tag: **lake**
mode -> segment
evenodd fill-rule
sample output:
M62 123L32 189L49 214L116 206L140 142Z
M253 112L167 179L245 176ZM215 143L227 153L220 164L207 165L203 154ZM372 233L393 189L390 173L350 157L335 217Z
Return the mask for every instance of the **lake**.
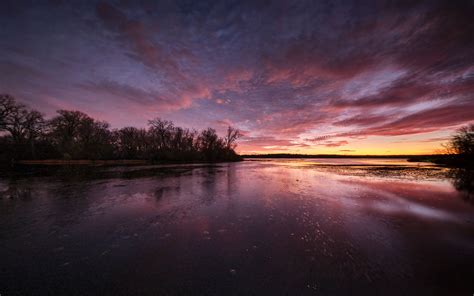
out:
M62 168L54 167L17 170L0 176L0 292L1 296L18 295L350 295L472 295L474 291L474 229L473 172L444 168L424 163L411 163L401 159L254 159L236 163L84 168Z

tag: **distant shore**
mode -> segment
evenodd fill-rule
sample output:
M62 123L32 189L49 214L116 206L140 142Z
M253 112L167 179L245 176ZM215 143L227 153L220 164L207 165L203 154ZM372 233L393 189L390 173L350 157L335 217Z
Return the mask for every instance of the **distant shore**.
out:
M187 160L177 161L160 161L142 160L130 159L108 160L89 160L85 159L75 160L51 159L44 160L18 160L13 162L9 164L3 163L0 165L3 167L28 166L130 166L143 165L166 164L183 164L206 163L233 162L237 161L241 161L242 159L231 160L221 161L191 161Z
M281 158L387 158L408 159L418 157L437 157L442 155L435 155L437 154L431 155L350 155L328 154L251 154L247 155L241 155L241 157L246 158L276 158L274 159Z
M432 155L430 156L415 156L408 158L408 161L413 162L429 162L445 166L457 168L463 168L474 169L474 160L468 157L460 155Z

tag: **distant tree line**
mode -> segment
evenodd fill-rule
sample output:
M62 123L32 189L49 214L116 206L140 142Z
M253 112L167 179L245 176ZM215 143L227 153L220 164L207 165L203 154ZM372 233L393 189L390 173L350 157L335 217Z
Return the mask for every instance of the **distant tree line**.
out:
M125 127L120 129L111 129L107 122L94 119L86 114L79 111L59 110L56 116L48 120L39 112L28 108L24 105L17 102L12 96L5 94L0 94L0 161L5 162L22 159L89 159L93 160L106 159L138 159L156 161L232 161L241 158L235 153L236 141L241 135L240 131L229 126L224 137L219 137L214 129L209 128L199 132L175 126L171 121L156 118L148 122L148 128Z

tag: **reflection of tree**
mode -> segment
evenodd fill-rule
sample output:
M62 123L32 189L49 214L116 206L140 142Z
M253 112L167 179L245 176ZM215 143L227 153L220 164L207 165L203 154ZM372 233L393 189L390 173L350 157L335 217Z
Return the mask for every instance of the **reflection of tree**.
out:
M452 169L449 174L452 179L453 186L462 193L462 198L470 203L474 204L474 170L462 169Z

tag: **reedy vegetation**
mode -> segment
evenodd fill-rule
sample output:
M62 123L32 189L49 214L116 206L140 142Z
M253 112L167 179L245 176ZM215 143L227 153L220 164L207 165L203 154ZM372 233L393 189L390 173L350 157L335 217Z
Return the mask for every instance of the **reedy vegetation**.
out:
M45 119L41 113L16 102L15 98L3 93L0 97L0 159L4 162L17 159L139 159L157 161L233 161L241 158L235 153L236 141L241 135L240 131L229 126L225 137L219 137L214 129L209 128L199 132L175 126L172 122L158 118L153 119L148 122L148 128L125 127L120 129L111 129L107 122L94 119L86 114L79 111L58 110L56 116L49 120Z

